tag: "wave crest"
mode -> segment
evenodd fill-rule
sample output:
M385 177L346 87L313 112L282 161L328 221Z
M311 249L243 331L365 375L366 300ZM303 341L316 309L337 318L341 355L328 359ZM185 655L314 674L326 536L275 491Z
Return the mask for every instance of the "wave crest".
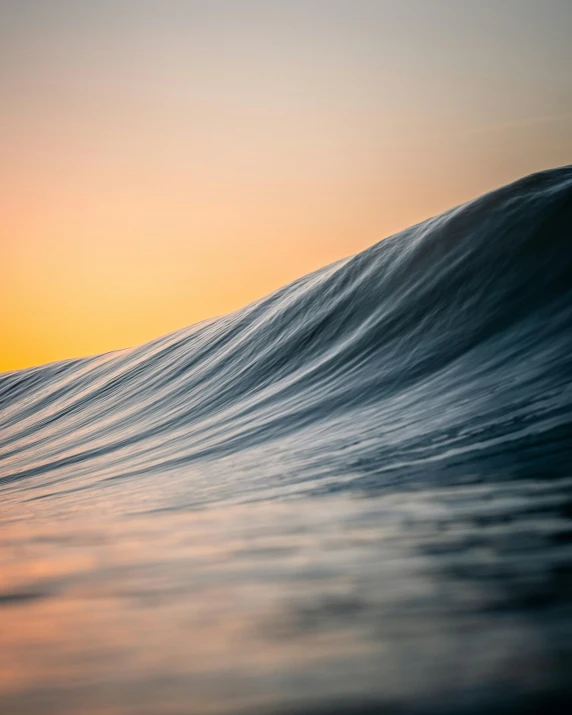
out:
M413 483L435 479L442 483L466 478L556 476L569 472L572 399L570 354L572 330L572 166L530 176L384 240L357 255L317 271L232 314L185 329L133 349L0 375L0 480L5 484L72 489L144 475L167 477L195 465L208 476L207 485L195 484L197 495L213 500L251 490L256 482L291 492L311 488L382 488L398 480Z

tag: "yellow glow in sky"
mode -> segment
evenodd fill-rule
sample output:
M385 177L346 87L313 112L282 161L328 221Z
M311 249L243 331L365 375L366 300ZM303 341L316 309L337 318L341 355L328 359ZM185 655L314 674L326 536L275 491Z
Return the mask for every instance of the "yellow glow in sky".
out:
M0 371L129 346L240 306L321 265L355 252L397 230L529 172L572 162L571 5L559 0L543 3L509 0L458 3L447 0L294 2L195 2L115 0L111 2L11 0L0 7L0 95L2 99L2 131L0 135Z

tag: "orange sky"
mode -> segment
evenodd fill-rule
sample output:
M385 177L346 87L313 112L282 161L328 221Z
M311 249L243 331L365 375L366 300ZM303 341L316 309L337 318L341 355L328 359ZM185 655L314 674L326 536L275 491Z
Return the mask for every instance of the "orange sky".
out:
M270 0L149 1L9 0L0 7L0 94L2 101L0 144L0 371L128 346L238 307L315 268L363 248L394 231L529 172L572 162L572 51L569 40L572 8L566 0L403 1L347 0L274 2Z

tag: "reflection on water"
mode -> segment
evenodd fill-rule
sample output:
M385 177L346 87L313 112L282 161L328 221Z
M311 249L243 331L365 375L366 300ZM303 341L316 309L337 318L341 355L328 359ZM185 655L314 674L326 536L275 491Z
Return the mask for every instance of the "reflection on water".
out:
M559 709L572 694L568 678L572 664L572 503L567 497L572 481L526 482L489 486L481 485L360 497L341 495L210 507L198 510L161 510L120 515L70 508L54 517L49 500L3 505L0 551L0 712L8 714L174 713L489 712L509 706L520 711Z

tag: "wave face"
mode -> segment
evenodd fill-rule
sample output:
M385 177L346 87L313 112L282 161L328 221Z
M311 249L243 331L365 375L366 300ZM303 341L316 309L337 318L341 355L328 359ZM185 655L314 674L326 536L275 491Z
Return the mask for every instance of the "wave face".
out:
M323 268L234 313L163 337L140 347L96 357L62 362L0 375L0 471L2 483L18 490L49 488L51 493L93 489L103 481L118 482L149 476L168 484L168 475L202 474L189 492L197 503L321 490L384 488L389 485L569 475L572 440L572 166L536 174L433 218L378 243L359 254Z

